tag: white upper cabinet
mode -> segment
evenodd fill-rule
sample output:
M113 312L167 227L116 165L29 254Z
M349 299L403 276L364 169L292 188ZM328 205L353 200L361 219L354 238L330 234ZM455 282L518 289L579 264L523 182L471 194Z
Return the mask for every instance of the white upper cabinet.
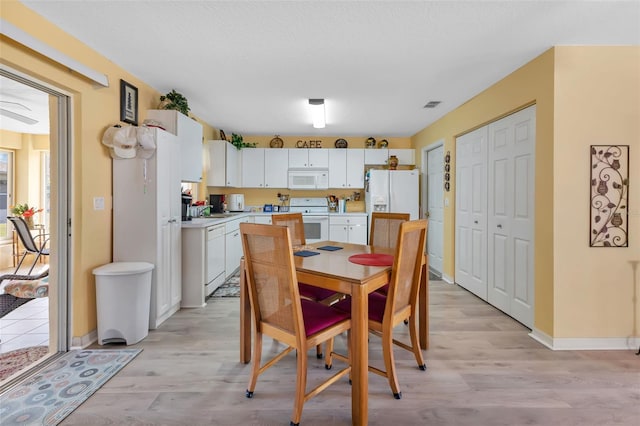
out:
M241 178L241 166L239 150L227 141L219 140L213 140L207 142L209 148L210 162L210 169L207 175L207 186L230 187L239 187Z
M293 148L288 150L289 156L288 162L289 164L289 168L329 168L329 155L328 153L329 149L317 148L308 149L306 148L299 148L297 149Z
M149 110L146 117L161 122L166 131L178 136L181 158L180 176L181 181L190 182L202 182L203 170L203 160L202 153L203 129L200 123L175 110Z
M391 155L395 155L399 160L398 165L415 165L415 149L365 149L365 164L370 165L388 165L388 159Z
M415 149L389 149L389 156L394 155L398 158L398 165L415 165Z
M264 158L265 162L264 171L264 179L265 187L270 188L287 188L288 184L288 175L287 171L288 157L288 152L284 149L265 149L265 153Z
M388 154L389 149L378 149L372 148L374 149L365 149L365 164L370 165L386 165L387 163L389 152Z
M242 159L242 187L249 188L287 188L287 173L288 153L286 149L256 148L245 148L240 151Z
M364 174L365 154L364 149L329 149L329 188L339 188L343 189L352 188L364 188Z
M264 188L265 157L265 148L246 148L241 150L242 164L242 187L249 188Z

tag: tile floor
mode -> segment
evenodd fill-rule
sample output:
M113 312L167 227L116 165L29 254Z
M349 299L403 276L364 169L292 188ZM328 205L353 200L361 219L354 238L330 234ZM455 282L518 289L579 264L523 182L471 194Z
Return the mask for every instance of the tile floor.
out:
M25 347L43 345L49 345L49 300L47 296L46 298L36 298L22 305L0 319L0 353L4 353Z

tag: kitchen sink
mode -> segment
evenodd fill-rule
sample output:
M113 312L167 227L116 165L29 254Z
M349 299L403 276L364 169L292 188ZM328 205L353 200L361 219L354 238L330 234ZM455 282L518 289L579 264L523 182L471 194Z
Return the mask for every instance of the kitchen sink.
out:
M210 216L206 216L203 218L223 218L232 217L238 215L238 213L215 213L213 214L208 215Z

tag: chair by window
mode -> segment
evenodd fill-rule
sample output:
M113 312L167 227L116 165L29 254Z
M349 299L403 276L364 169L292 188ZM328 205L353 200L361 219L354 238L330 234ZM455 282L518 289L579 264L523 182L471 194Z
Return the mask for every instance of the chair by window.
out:
M289 228L282 226L275 226L260 224L242 223L240 227L246 270L250 304L253 314L255 336L251 372L246 394L249 399L253 397L259 375L274 365L291 351L297 350L297 366L296 387L291 425L299 425L304 402L311 398L344 376L348 375L351 369L349 365L318 385L312 390L306 393L307 377L307 349L328 340L331 348L334 337L351 328L350 315L320 303L300 298L293 257ZM288 347L261 366L263 335L267 335Z
M369 245L382 247L395 248L399 229L401 223L410 220L410 213L395 213L373 212L371 216L371 224Z
M30 267L27 275L31 275L34 268L41 256L49 256L50 253L47 244L49 240L47 234L39 234L34 238L26 222L22 217L14 216L6 217L12 224L25 250L13 274L18 274L19 270L28 254L34 254L35 258L33 263ZM39 241L35 242L37 238Z
M427 230L427 220L423 220L407 221L400 224L391 278L387 296L374 292L369 295L369 316L368 325L370 332L382 337L382 346L385 370L369 366L369 371L387 378L395 398L399 400L402 396L397 378L393 350L393 343L413 353L420 370L426 370L426 366L420 349L417 328L417 312L418 296ZM406 320L408 321L411 344L406 344L393 338L393 328ZM337 308L351 313L351 299L349 298L332 305ZM327 351L327 366L331 366L332 356L348 361L347 357Z

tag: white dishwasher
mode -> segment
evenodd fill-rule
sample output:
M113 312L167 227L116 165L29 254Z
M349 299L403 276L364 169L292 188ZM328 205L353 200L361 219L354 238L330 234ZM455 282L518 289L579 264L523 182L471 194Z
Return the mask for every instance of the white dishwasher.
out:
M206 232L206 256L207 260L206 265L206 273L205 298L215 291L220 285L224 283L225 278L224 274L225 270L225 225L207 227Z

